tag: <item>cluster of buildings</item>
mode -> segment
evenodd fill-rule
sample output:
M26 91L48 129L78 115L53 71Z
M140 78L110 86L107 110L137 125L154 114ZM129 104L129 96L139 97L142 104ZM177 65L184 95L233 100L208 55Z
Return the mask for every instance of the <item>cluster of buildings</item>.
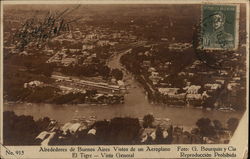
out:
M97 82L89 81L81 79L74 77L68 77L60 75L52 75L52 77L56 82L57 85L64 90L65 93L72 92L70 91L77 90L83 90L81 91L90 90L97 90L98 92L105 93L116 94L120 94L125 93L126 90L124 85L122 82L118 82L118 85L116 85L104 82Z
M58 75L52 75L52 77L55 81L56 86L61 90L61 94L64 95L71 93L75 93L88 94L88 91L94 91L92 95L88 95L88 97L85 97L85 103L100 104L119 104L124 103L124 94L126 91L125 87L123 83L124 82L118 82L118 84L117 85L103 82L95 82L81 79L74 77L69 77Z
M25 83L24 84L24 88L32 88L41 87L45 86L43 82L35 80L36 81L32 81Z
M11 42L11 38L15 35L9 30L5 30L4 33L4 49L5 55L26 56L31 56L38 55L47 59L43 65L52 64L54 71L64 73L66 69L70 66L76 67L81 66L81 68L90 67L101 69L103 65L106 67L107 59L117 52L116 47L119 51L119 46L121 42L128 43L136 42L137 36L133 35L132 32L128 32L124 30L114 30L109 28L89 25L84 23L77 28L71 27L70 30L61 32L57 35L47 40L41 48L36 41L30 41L24 46L24 50L18 50L18 42ZM79 92L84 93L88 90L97 90L96 96L92 99L90 99L92 103L111 103L115 100L115 103L123 103L124 99L123 94L125 90L124 84L122 81L118 81L111 83L112 81L107 80L101 83L94 80L86 80L66 79L62 79L52 76L56 80L55 84L60 88L62 94L73 93ZM24 88L37 88L40 81L32 81L24 84ZM91 70L93 75L101 76L103 75L92 71L99 71L95 69ZM20 30L20 20L19 23L13 29L16 31ZM13 23L10 19L8 23Z
M225 59L232 64L224 63L222 68L216 69L212 69L206 64L196 58L189 64L179 71L172 73L174 72L170 70L175 68L183 64L179 63L178 65L178 59L172 60L166 60L163 62L159 59L156 66L155 62L158 57L156 53L160 49L156 46L152 46L148 49L146 51L137 53L139 59L142 59L140 69L141 75L147 84L152 88L153 100L157 98L157 102L160 102L172 105L189 105L199 107L217 108L226 111L235 109L235 107L231 101L236 99L235 97L238 91L245 89L244 84L242 81L244 77L244 67L235 66L234 60L240 61L241 56L238 52L222 53L220 55L214 53L214 56L220 59ZM176 43L169 45L168 50L175 50L175 55L180 51L185 53L185 50L189 48L191 44L187 43ZM224 99L228 97L228 101ZM170 53L166 52L166 54L172 54ZM226 56L228 57L221 57Z
M174 50L183 51L193 46L192 45L191 43L182 43L178 42L180 43L177 42L175 43L173 43L169 44L169 45L168 49L170 50Z
M55 84L51 85L37 80L24 83L23 88L26 89L32 90L32 92L36 91L37 90L44 89L49 88L47 87L53 88L56 90L52 96L58 97L69 96L69 99L65 101L64 102L68 103L75 102L71 101L76 99L80 101L80 103L99 104L120 104L124 103L124 94L126 90L124 86L125 85L111 85L107 83L101 82L95 82L78 79L74 78L61 76L57 75L52 75L52 79L56 80L55 81ZM52 102L61 102L63 101L53 101L53 99L52 98Z
M138 38L124 31L119 31L115 32L105 28L94 28L92 27L88 28L86 27L83 31L78 28L66 34L63 34L51 40L52 45L55 44L60 44L62 49L57 50L53 55L46 63L52 63L52 62L64 65L68 67L69 63L86 64L93 62L94 57L100 60L104 60L111 56L116 51L115 48L120 42L124 42L126 41L133 42ZM44 49L47 53L52 52L48 49Z
M216 135L209 137L205 137L200 134L198 128L193 128L190 130L185 129L179 126L173 126L171 120L167 118L155 118L152 127L143 127L143 119L139 118L140 129L138 133L138 137L132 141L126 141L129 142L135 142L138 144L160 144L158 143L165 144L224 144L229 142L232 135L230 131L226 129L220 130L215 128ZM52 140L57 141L56 144L64 141L68 141L73 138L78 138L82 143L80 144L94 144L87 142L92 140L90 139L95 139L96 135L105 132L98 132L101 130L96 127L98 121L97 121L95 116L88 117L84 117L76 118L64 124L61 124L54 120L51 120L46 130L41 132L35 139L40 145L45 146L52 145L54 144ZM99 143L98 139L103 140L99 138L91 141L94 142ZM81 134L85 136L82 140L78 134ZM105 121L109 123L109 120ZM70 144L75 144L73 143L67 143ZM103 124L103 129L105 126Z
M142 78L146 81L147 85L160 102L176 105L187 105L201 106L209 103L213 107L231 109L236 102L230 102L230 100L237 100L237 93L241 90L245 89L243 83L245 69L240 65L234 64L245 59L241 53L236 51L227 53L215 53L211 52L208 54L213 54L218 57L218 62L223 62L223 68L213 69L206 68L204 62L195 59L192 63L178 72L171 72L171 69L175 68L178 59L174 59L156 62L152 60L159 58L155 53L161 51L157 44L144 44L145 51L139 52L137 56L144 60L140 62ZM46 64L52 63L59 67L82 66L100 63L104 66L108 59L116 52L120 44L136 43L142 38L135 35L135 31L131 29L126 30L122 29L112 29L107 27L92 25L84 21L76 27L72 27L67 31L59 34L48 40L42 51L37 47L37 43L33 41L29 41L22 52L16 51L17 43L11 44L9 39L13 36L11 32L17 31L19 20L13 19L5 23L16 24L11 30L4 30L4 51L10 53L25 56L32 55L38 53L42 53L48 57ZM92 83L80 81L74 81L76 86L92 89L97 89L101 92L104 90L113 93L119 92L122 88L110 88L114 86L109 84L105 85L96 82ZM181 43L174 39L171 41L167 38L161 38L161 41L168 43L168 51L176 53L184 53L193 46L191 43ZM216 99L213 97L221 95L223 91L231 99L226 103L221 100ZM64 80L64 84L60 87L66 91L73 88L68 86ZM140 26L131 21L131 25L136 28ZM169 24L171 29L174 26L172 20ZM169 81L168 78L176 78L176 81ZM49 24L53 17L47 19ZM181 83L179 86L176 86L177 81ZM226 58L226 62L222 61ZM165 54L172 54L167 52ZM119 87L118 82L116 86Z

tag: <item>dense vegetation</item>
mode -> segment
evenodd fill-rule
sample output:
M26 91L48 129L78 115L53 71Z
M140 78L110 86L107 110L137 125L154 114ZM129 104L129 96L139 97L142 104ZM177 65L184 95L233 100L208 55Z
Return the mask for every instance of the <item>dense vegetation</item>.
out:
M144 116L142 124L140 123L138 118L122 117L124 118L118 117L108 120L96 121L85 129L78 131L73 134L69 132L65 135L62 130L57 128L52 131L55 132L55 136L49 141L49 145L83 145L108 144L106 145L114 144L181 144L204 143L203 136L215 141L220 140L220 136L224 134L227 129L233 134L238 124L239 120L235 118L229 118L226 128L219 120L211 120L207 118L202 118L197 121L195 126L191 132L183 131L182 128L170 125L167 130L167 137L163 137L163 128L158 125L154 125L154 117L149 114ZM23 115L17 116L14 112L6 111L3 114L3 129L4 145L39 145L41 141L35 138L43 131L51 131L51 120L47 117L35 121L32 116L27 116ZM156 135L154 139L150 136L142 143L140 138L144 129L154 129ZM96 133L94 134L88 133L90 129L95 129Z

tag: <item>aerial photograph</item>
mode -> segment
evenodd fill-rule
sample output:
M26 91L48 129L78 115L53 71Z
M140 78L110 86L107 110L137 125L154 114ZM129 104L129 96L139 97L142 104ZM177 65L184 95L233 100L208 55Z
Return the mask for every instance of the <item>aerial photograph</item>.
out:
M3 4L3 56L3 144L8 146L27 145L134 145L162 144L228 144L238 126L246 109L247 58L246 47L246 4L234 5L166 4Z

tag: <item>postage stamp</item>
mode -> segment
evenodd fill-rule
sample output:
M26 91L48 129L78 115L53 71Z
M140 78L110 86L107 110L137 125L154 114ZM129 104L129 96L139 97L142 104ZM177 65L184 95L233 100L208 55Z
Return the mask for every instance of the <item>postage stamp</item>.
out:
M231 49L237 49L238 41L238 23L239 23L238 19L239 7L236 5L222 5L204 4L202 8L202 25L201 23L202 31L202 45L203 49Z

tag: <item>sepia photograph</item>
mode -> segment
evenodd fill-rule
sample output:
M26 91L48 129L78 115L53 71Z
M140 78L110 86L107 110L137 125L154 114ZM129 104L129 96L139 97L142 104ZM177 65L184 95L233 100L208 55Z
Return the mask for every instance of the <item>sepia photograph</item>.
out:
M2 4L2 53L1 57L2 69L2 129L2 145L7 146L111 145L141 145L204 144L229 144L235 133L243 116L248 110L247 106L248 58L248 51L247 34L248 3L205 3L135 4L80 4L74 3L70 4L48 3L44 2L40 4Z

